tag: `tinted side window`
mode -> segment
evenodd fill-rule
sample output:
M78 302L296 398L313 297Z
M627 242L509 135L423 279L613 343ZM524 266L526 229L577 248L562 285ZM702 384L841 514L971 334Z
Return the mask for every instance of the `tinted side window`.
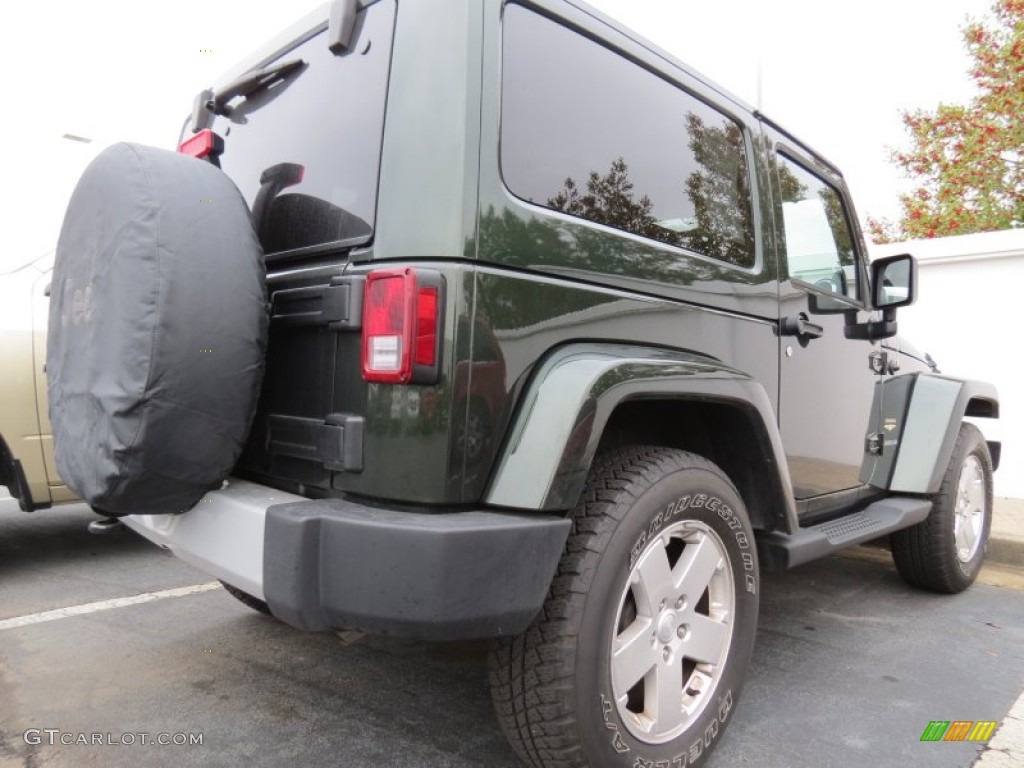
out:
M858 296L853 239L840 193L830 184L781 154L778 158L778 177L786 257L790 276L829 292L854 298Z
M327 47L326 32L318 34L280 57L281 62L300 57L307 65L280 82L233 103L232 114L216 119L212 128L226 139L221 165L247 199L264 251L269 254L345 241L370 239L374 223L388 73L390 64L395 7L393 2L379 2L363 11L355 51L336 57Z
M755 257L748 167L742 129L736 122L691 95L596 42L521 7L510 4L505 10L504 29L501 149L502 174L509 189L524 200L745 267L753 266Z

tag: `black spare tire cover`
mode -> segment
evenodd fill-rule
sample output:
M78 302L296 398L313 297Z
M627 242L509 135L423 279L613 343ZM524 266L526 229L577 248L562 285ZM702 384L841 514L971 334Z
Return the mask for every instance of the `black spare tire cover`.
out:
M250 428L263 373L268 320L263 256L244 199L230 179L211 163L171 152L127 143L110 146L89 165L72 195L59 237L51 294L47 354L49 406L58 471L66 484L92 505L112 514L163 514L189 509L228 475L239 456Z

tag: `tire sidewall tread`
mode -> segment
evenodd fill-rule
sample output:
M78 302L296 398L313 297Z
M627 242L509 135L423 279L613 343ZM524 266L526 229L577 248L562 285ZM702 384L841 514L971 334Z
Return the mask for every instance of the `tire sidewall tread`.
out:
M716 465L697 455L671 448L627 447L598 455L576 510L567 546L541 614L522 637L498 641L491 655L491 683L500 723L520 757L536 767L700 765L719 739L737 701L753 645L756 627L759 581L755 543L742 499L725 474ZM637 741L623 724L612 701L608 657L615 613L632 565L631 558L667 526L684 519L699 520L716 532L728 551L736 598L734 633L721 679L698 719L675 740L657 746ZM688 493L691 502L671 515L667 511ZM699 505L693 500L705 496Z
M894 561L901 576L913 586L941 593L957 593L966 589L975 581L982 567L992 522L993 506L992 459L983 435L975 425L964 422L960 426L952 454L938 491L930 497L933 502L933 509L925 520L910 528L891 534L891 544ZM955 507L959 478L964 463L971 454L979 458L986 487L986 507L981 535L982 541L976 553L968 563L961 562L957 556L954 532Z

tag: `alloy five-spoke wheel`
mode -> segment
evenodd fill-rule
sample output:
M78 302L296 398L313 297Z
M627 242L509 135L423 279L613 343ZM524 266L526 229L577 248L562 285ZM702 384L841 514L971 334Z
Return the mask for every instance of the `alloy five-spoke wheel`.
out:
M955 502L954 535L957 557L963 563L969 563L977 552L982 540L986 514L986 488L984 475L979 458L973 454L968 456L962 465L957 486L957 494Z
M682 521L665 528L643 551L632 568L626 588L620 598L610 656L612 688L618 712L626 728L638 739L657 744L676 737L701 713L720 678L732 636L735 589L724 543L715 531L699 521Z

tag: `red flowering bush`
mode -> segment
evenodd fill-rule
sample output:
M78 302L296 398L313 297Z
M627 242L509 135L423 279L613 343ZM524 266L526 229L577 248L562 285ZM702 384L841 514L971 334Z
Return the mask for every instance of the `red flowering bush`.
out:
M919 184L916 190L901 197L902 215L898 223L868 218L868 231L875 242L989 231L1024 226L1024 40L1024 0L994 0L991 18L970 21L963 30L964 42L973 61L970 73L977 87L977 94L968 105L941 104L933 111L903 112L903 122L911 137L911 148L892 152L892 160Z

